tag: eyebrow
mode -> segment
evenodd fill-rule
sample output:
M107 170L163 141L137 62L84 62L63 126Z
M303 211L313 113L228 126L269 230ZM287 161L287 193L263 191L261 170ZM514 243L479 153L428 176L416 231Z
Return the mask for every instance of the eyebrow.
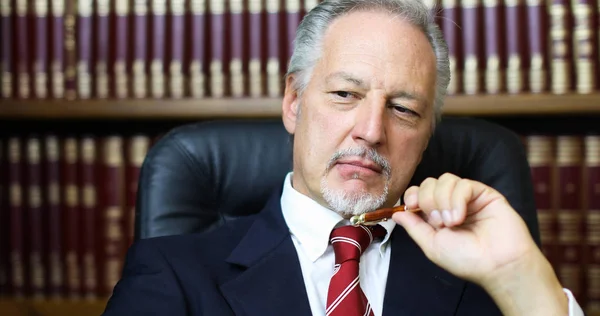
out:
M339 71L331 74L327 76L325 80L329 83L331 80L341 79L362 88L367 89L367 86L363 80L358 78L352 74L344 71ZM407 100L422 101L426 99L420 94L415 94L410 92L400 90L402 91L397 91L389 95L389 98L392 99L398 98Z

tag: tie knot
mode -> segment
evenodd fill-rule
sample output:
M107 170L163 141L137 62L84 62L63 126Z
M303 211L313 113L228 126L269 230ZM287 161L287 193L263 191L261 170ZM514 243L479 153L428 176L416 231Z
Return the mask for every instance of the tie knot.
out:
M335 255L335 260L336 264L340 264L345 261L350 260L355 260L359 261L362 254L371 243L375 239L385 236L386 232L384 228L380 225L370 226L361 226L344 226L337 228L332 231L330 240L333 246Z

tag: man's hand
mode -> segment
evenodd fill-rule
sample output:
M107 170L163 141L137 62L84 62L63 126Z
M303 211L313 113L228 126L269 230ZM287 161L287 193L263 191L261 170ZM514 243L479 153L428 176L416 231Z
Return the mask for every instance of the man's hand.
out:
M534 242L523 220L502 195L494 189L479 182L460 178L451 174L444 174L438 179L428 178L419 186L413 186L405 192L404 201L409 209L420 208L423 212L396 212L392 219L404 227L430 260L456 276L480 285L493 297L505 315L567 315L567 299L549 263Z

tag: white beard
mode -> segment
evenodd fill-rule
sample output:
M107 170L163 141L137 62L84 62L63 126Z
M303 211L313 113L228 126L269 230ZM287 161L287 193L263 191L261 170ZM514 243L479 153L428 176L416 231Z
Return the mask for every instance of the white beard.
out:
M329 205L332 210L344 217L358 215L378 209L384 204L388 196L388 185L389 181L386 181L383 192L379 195L375 195L367 192L352 192L341 189L331 189L327 184L326 175L321 180L321 192L324 199Z

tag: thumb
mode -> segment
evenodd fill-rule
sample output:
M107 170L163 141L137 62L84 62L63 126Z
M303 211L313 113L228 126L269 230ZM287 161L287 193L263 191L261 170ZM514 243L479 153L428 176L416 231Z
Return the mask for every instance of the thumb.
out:
M428 258L431 253L433 241L436 231L435 229L418 215L412 212L396 212L391 218L405 229L409 235L425 253Z

